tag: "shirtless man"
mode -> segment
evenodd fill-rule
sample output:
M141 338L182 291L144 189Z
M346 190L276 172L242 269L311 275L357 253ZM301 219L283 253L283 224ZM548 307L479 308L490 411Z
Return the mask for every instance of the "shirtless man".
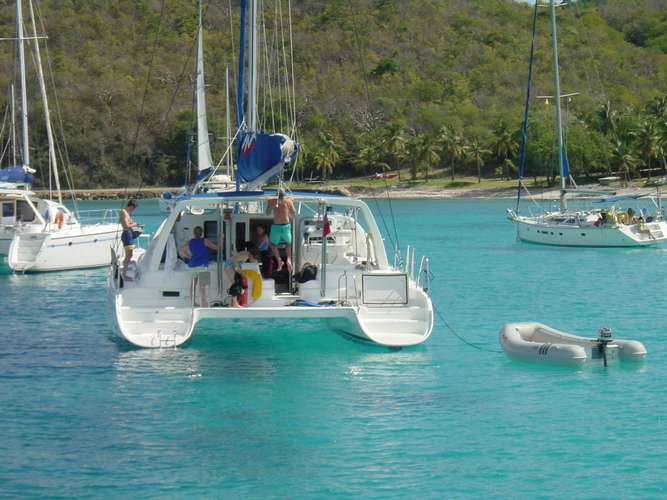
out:
M133 250L135 249L133 229L141 226L132 220L131 215L138 206L138 204L134 199L130 199L128 202L126 207L120 211L119 221L123 229L121 236L121 239L124 247L125 255L122 274L124 280L128 281L132 281L132 279L127 277L127 270L133 254Z
M271 246L271 250L278 263L277 273L282 270L283 264L279 254L279 246L283 241L286 245L287 267L290 274L293 272L291 257L292 251L291 247L292 241L292 229L290 221L290 216L296 216L296 211L291 198L286 197L283 189L279 189L277 199L272 199L269 203L268 212L274 214L273 226L271 226L269 239Z

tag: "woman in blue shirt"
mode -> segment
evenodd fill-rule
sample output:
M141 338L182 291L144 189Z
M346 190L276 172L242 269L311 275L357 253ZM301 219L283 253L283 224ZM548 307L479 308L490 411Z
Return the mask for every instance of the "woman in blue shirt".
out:
M180 247L180 254L184 257L189 258L188 266L194 271L192 290L193 298L198 284L200 288L200 297L201 307L208 307L206 296L206 286L208 286L210 281L210 275L201 274L201 272L207 270L210 259L210 254L209 250L218 251L220 246L203 237L203 230L201 226L196 226L193 231L194 237L185 244ZM225 237L221 234L220 245L222 245ZM200 305L195 303L194 305L200 308Z

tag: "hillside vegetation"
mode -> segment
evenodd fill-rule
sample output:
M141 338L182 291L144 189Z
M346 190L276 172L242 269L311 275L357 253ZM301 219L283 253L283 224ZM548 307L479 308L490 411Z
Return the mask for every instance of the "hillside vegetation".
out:
M298 132L303 147L295 177L343 178L406 167L414 179L427 179L432 168L440 175L513 176L517 170L533 7L509 0L292 0L293 46ZM41 0L37 3L48 37L48 53L58 95L50 95L56 125L60 122L76 187L179 185L184 180L188 132L192 119L192 79L198 8L194 0ZM564 104L571 168L576 177L594 178L611 173L627 176L658 174L667 148L667 7L663 0L583 0L558 9L562 93L580 92ZM237 1L221 0L206 3L206 68L210 130L216 159L224 152L225 66L236 76L239 14ZM532 100L527 174L555 178L553 101ZM538 24L534 96L552 94L550 30L547 9L541 9ZM39 99L30 100L33 163L46 184L46 141ZM284 93L277 87L260 95L266 129L286 127ZM270 40L282 19L283 35L288 31L287 1L264 0L264 28ZM7 89L15 76L15 48L7 41L0 55L0 88ZM2 37L14 36L14 7L6 4L0 9ZM39 96L34 72L29 83L31 97ZM274 98L273 115L268 117L269 97ZM263 55L262 79L269 78ZM0 104L7 105L9 92L0 97Z

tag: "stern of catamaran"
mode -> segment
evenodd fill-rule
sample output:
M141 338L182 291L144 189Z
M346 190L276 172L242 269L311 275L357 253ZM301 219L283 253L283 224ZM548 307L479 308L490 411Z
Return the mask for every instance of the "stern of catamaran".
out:
M136 264L136 273L133 282L123 282L118 263L111 267L108 284L119 332L129 342L142 347L179 346L191 338L199 320L215 323L223 333L235 323L224 323L229 320L269 320L291 322L297 327L301 319L321 319L334 330L382 345L407 346L422 343L430 336L433 325L433 308L428 294L429 264L426 257L418 259L414 250L409 249L405 259L390 265L379 229L368 206L360 200L338 196L311 194L292 194L297 213L291 225L292 244L278 247L278 255L283 261L290 252L293 260L293 273L276 261L271 250L255 250L254 235L269 232L273 221L266 208L274 193L241 193L196 197L179 203L161 225L143 256ZM211 255L206 269L191 269L179 251L192 237L194 227L201 227L205 238L214 242L224 242ZM241 299L244 307L234 308L229 292L235 278L229 267L236 267L245 287ZM206 283L208 307L203 307L200 289L194 286L194 276Z

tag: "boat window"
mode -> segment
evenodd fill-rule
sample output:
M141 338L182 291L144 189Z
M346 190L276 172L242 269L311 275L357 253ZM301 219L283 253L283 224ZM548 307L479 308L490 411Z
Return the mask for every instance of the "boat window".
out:
M2 217L12 217L15 215L15 211L14 202L6 202L2 204Z
M16 205L17 211L17 220L24 222L31 222L35 220L35 214L33 210L30 205L26 201L22 200L18 200Z
M246 246L246 222L237 222L235 226L235 247L236 251L243 251Z

